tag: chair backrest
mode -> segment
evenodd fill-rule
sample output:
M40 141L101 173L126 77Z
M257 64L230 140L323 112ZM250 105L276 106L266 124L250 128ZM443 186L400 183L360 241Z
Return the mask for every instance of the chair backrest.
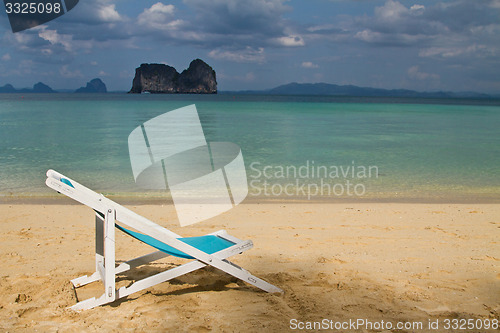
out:
M116 220L130 227L145 233L153 234L157 232L173 238L179 238L181 236L159 225L100 194L82 185L76 181L53 170L48 170L47 173L46 185L54 190L71 198L89 207L104 216L109 209L115 210L116 214Z

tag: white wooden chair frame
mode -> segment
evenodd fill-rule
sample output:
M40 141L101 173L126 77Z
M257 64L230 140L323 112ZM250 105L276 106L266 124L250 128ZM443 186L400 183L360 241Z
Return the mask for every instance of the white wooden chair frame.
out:
M213 254L209 254L179 240L181 236L143 217L82 185L75 181L53 170L48 170L46 184L51 188L95 210L96 214L95 222L96 262L95 272L89 276L84 276L71 280L75 288L85 285L92 282L101 280L105 288L104 294L98 298L94 297L77 303L70 308L76 310L83 310L109 303L129 295L204 267L208 265L219 269L233 276L257 287L267 292L283 292L281 289L253 275L244 269L227 260L228 257L241 253L253 247L252 240L241 240L228 234L223 230L218 231L211 234L234 243L234 245ZM196 259L182 265L137 281L127 287L122 287L116 291L115 282L116 275L134 268L168 256L166 252L158 251L115 265L115 222L125 225L154 238ZM60 180L62 179L68 180L72 186Z

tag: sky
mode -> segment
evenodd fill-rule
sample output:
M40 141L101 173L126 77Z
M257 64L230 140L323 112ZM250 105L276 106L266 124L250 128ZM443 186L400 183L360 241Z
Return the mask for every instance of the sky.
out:
M30 87L40 80L55 89L76 89L97 76L104 81L110 91L125 91L131 89L135 68L142 63L163 63L173 66L180 72L188 67L192 59L201 58L216 70L219 90L261 90L292 82L307 83L321 82L391 89L401 88L422 91L471 91L500 94L500 0L453 0L449 1L405 0L196 0L161 1L137 0L80 0L79 4L67 14L45 24L22 32L12 33L6 13L0 12L0 87L9 82L17 88Z

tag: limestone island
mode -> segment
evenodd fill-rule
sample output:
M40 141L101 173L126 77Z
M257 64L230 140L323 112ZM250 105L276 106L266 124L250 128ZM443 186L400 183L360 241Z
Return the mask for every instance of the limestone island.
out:
M96 78L92 80L88 82L87 81L86 87L82 87L76 90L75 93L107 93L107 88L104 82L100 79Z
M195 59L190 64L188 68L179 74L175 68L164 64L142 64L136 70L132 88L129 93L173 94L217 94L217 89L216 74L212 67L200 59Z

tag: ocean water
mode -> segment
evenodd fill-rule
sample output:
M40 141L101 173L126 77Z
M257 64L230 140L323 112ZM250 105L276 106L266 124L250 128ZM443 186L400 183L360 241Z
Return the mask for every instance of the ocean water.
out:
M500 101L432 100L282 96L206 95L138 95L116 94L94 95L59 94L0 94L0 198L31 196L52 196L57 194L45 186L45 171L54 169L97 191L113 195L131 197L164 195L160 193L147 193L135 186L128 153L127 139L131 131L149 119L171 110L192 104L196 105L207 141L230 141L241 146L247 170L250 195L262 199L307 199L362 198L392 200L500 201Z

